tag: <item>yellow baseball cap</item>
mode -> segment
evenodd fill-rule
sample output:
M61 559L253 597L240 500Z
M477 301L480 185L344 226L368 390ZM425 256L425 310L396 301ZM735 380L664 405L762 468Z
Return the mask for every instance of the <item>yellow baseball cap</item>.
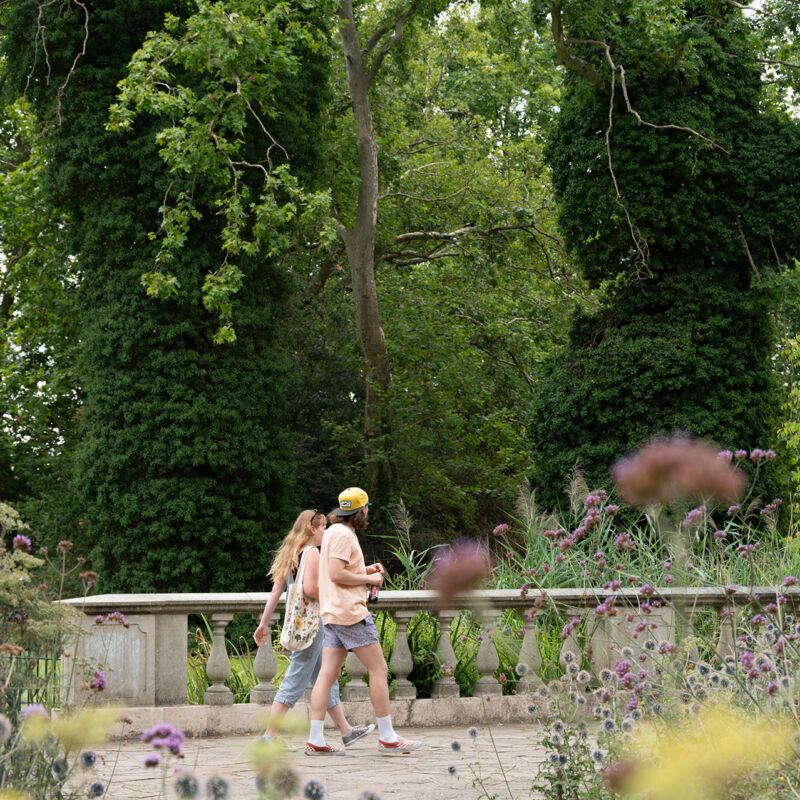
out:
M338 516L349 516L354 514L361 508L368 505L369 501L367 493L363 490L357 487L351 487L341 492L338 497L339 508L334 512Z

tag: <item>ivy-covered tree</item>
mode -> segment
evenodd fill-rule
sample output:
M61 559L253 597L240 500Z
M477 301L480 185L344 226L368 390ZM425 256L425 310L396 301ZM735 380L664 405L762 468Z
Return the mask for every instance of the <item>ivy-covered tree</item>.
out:
M536 451L535 482L545 503L559 503L568 474L577 462L595 485L607 485L610 463L654 435L681 432L708 438L727 448L767 447L775 440L776 408L770 360L774 346L768 293L762 290L763 277L778 270L800 252L800 126L766 96L764 69L772 69L754 32L753 13L728 0L604 1L592 2L539 3L550 15L558 63L566 67L566 93L547 149L560 208L560 228L585 277L603 292L600 309L574 317L568 349L551 360L548 377L538 388L531 431Z
M48 122L46 187L50 204L68 213L68 235L79 268L81 327L80 387L85 397L82 413L84 436L77 459L76 484L85 499L86 519L75 521L82 545L95 547L105 590L235 590L262 586L270 554L293 508L294 467L289 440L281 425L285 404L285 362L274 343L289 285L273 251L239 254L237 268L249 277L238 296L237 339L227 348L213 344L218 325L199 301L204 288L224 312L225 298L215 294L207 276L218 273L222 259L219 241L225 225L216 215L214 188L208 182L171 174L159 155L156 134L169 118L169 108L151 109L123 131L108 131L109 112L130 59L149 33L188 10L186 4L161 0L47 3L22 0L6 8L5 46L11 75L42 121ZM280 53L265 51L280 106L240 127L235 158L256 164L263 158L268 127L274 163L289 163L298 175L309 175L317 159L315 135L326 78L318 57L299 40L290 40ZM177 188L191 197L191 212L182 230L183 242L170 253L170 271L182 290L166 302L146 295L140 278L151 271L160 246L154 241L165 196ZM324 23L298 6L305 27L325 42ZM192 90L204 97L203 76L189 75ZM242 175L237 186L242 195L249 191L248 175Z

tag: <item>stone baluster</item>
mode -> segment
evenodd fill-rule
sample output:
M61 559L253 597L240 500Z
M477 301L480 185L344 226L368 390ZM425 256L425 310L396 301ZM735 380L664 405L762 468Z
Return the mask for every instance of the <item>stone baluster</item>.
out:
M494 675L499 666L499 659L494 642L493 628L496 617L494 611L485 615L482 626L481 640L476 659L476 667L480 675L474 686L474 695L502 695L502 686Z
M253 663L253 672L259 683L251 689L249 702L259 704L271 704L276 694L276 689L271 682L277 673L277 666L272 639L272 623L280 616L275 612L270 620L269 638L257 650ZM260 619L261 614L253 614L254 618Z
M700 659L694 627L694 619L699 609L691 608L686 612L686 624L685 628L682 632L681 641L678 642L680 653L686 653L687 661L696 664Z
M432 698L459 697L459 687L454 678L457 661L452 645L451 636L451 628L452 622L459 612L452 609L443 609L436 612L436 617L439 624L439 638L437 651L444 674L434 682L431 692Z
M415 699L417 695L416 687L407 678L413 668L413 661L408 642L407 633L408 624L417 612L404 610L394 612L393 617L396 624L396 636L390 664L396 680L396 686L393 699Z
M529 616L525 615L524 635L517 664L517 672L519 676L517 683L517 694L537 689L543 685L538 673L541 666L541 656L538 649L537 632L535 618L532 612Z
M353 652L348 652L345 661L345 667L351 679L345 686L342 695L342 699L346 701L363 701L369 699L369 686L363 682L363 676L367 674L367 669Z
M206 673L211 685L206 690L204 696L204 705L232 705L234 697L231 690L224 683L231 673L231 664L227 652L225 642L225 629L233 618L233 613L214 613L210 617L213 634L213 641L211 651L206 666Z
M720 609L719 614L719 635L716 650L718 657L723 661L730 656L735 656L735 650L733 617L735 613L735 607L731 605Z

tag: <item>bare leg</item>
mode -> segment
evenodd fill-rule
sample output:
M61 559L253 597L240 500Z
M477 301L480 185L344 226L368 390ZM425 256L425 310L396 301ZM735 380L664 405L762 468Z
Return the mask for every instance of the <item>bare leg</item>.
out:
M388 683L388 669L380 643L375 643L364 647L355 648L353 652L367 669L369 674L369 688L371 701L377 718L390 715L390 703Z
M320 671L311 693L310 704L310 720L324 720L328 700L333 683L338 678L347 653L346 649L323 647L322 660Z
M352 727L348 722L344 714L341 703L328 708L327 712L331 719L338 727L342 736L346 735L351 732Z
M274 737L277 733L280 726L280 722L289 710L290 707L276 700L273 703L270 710L270 716L267 728L264 735L267 736Z

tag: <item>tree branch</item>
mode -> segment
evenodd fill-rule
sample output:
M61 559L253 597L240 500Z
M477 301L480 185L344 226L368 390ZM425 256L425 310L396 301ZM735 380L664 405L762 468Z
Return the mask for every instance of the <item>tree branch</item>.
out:
M554 1L551 5L551 30L556 50L556 56L555 63L579 74L591 84L601 88L606 85L606 81L600 72L588 62L575 56L571 53L563 36L562 15L561 3Z
M379 71L385 57L390 50L402 38L404 22L413 14L416 9L416 2L411 2L407 10L400 15L395 21L394 26L394 33L390 39L384 43L378 51L367 74L367 85L370 86ZM389 27L384 25L382 34L373 42L378 32L371 37L367 44L367 49L363 52L365 54L371 51L386 32L388 32Z

